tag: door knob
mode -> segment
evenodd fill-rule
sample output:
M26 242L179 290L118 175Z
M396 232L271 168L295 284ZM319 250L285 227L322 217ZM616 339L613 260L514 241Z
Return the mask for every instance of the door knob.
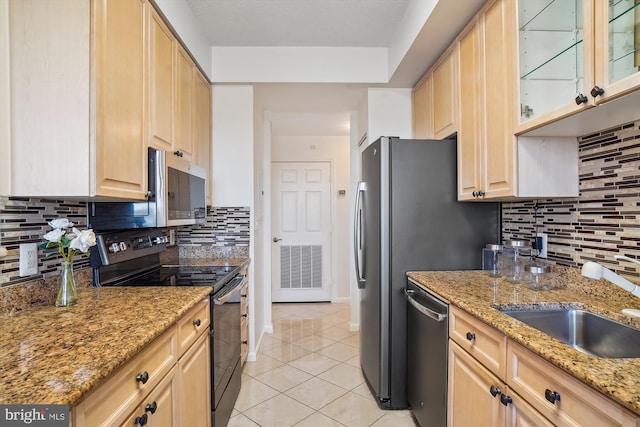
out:
M275 237L271 240L276 243L282 240L283 239Z

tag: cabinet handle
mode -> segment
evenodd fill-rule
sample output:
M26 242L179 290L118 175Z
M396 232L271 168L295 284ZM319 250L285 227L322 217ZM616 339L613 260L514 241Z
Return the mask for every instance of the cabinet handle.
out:
M193 321L193 324L195 327L199 327L201 324L201 320L199 319L197 319Z
M483 197L485 194L485 192L481 190L477 191L472 192L473 197Z
M243 298L246 298L247 296L247 294L241 294L242 299Z
M503 405L506 406L509 404L511 404L513 401L511 397L507 395L503 394L501 394L500 400Z
M474 333L468 332L466 334L466 339L470 341L475 340L476 336Z
M491 385L490 388L490 394L494 397L501 393L501 389L500 388L493 385Z
M248 314L242 314L241 317L247 318L248 316Z
M153 414L156 412L157 408L157 403L158 402L154 401L150 404L147 404L145 407L145 411L150 413Z
M243 340L242 342L241 340L241 344L248 345L248 341L247 340Z
M145 193L145 197L148 199L151 199L153 196L153 192L149 190Z
M178 150L177 149L174 153L174 155L178 156L179 157L183 157L184 153L182 151Z
M604 89L603 89L596 85L592 88L590 93L592 97L596 98L594 97L600 96L604 94Z
M141 374L138 374L136 377L136 381L138 382L142 382L142 384L146 384L149 379L149 375L147 371L145 371Z
M576 104L579 105L583 103L587 103L588 101L588 99L584 94L580 93L575 99Z
M550 403L555 404L556 401L560 401L560 394L555 391L551 391L550 389L546 389L545 392L545 399L549 401Z
M148 417L146 413L139 417L136 417L134 424L134 425L138 425L142 426L146 425L148 421Z

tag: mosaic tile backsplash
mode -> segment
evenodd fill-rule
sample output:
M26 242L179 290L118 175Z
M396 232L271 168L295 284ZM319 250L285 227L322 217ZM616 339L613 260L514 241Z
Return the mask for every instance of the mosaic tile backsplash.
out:
M640 267L627 262L620 262L613 259L613 255L625 255L640 260L640 120L579 138L579 197L574 199L552 199L532 201L503 203L503 214L502 227L504 239L521 239L532 240L536 231L548 234L548 263L572 267L580 267L587 261L596 261L621 274L629 276L633 280L640 277Z
M8 249L8 255L0 260L0 287L21 283L36 281L45 278L57 277L61 262L59 257L45 259L45 255L39 250L38 274L24 277L19 277L19 244L24 243L42 243L44 234L50 230L48 222L56 218L67 218L81 229L86 228L86 202L75 201L6 197L0 197L0 244ZM249 243L249 207L210 208L206 224L178 228L176 235L181 257L223 256L229 258L247 256ZM77 255L74 259L74 268L76 272L89 268L89 258ZM203 250L207 250L206 254L202 255Z

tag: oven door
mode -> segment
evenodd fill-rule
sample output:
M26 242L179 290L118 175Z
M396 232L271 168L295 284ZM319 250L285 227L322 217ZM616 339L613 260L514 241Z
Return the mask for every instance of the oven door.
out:
M213 322L212 327L213 340L211 340L212 367L212 410L218 411L223 396L240 358L241 344L241 330L240 291L247 280L245 276L239 275L234 278L218 292L213 295L213 304L211 304ZM232 411L236 395L231 406ZM228 400L232 396L224 396Z

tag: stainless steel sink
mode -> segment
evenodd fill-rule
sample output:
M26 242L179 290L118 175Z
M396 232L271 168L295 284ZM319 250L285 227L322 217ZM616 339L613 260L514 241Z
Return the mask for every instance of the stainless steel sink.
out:
M563 342L584 353L603 358L640 358L640 330L580 309L551 309L527 310L500 310L504 313Z

